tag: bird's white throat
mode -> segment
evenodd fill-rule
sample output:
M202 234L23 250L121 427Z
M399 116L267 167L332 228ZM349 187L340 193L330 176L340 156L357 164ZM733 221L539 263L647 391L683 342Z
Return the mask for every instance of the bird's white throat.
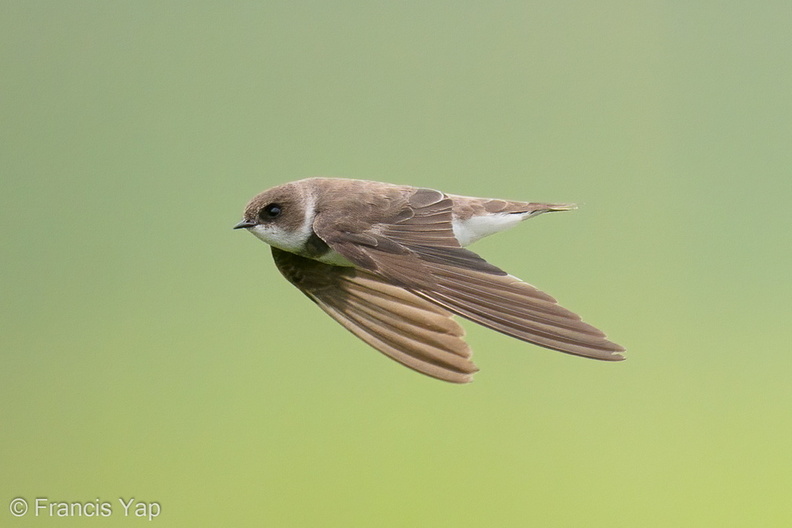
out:
M304 250L306 244L314 232L312 225L316 215L315 204L315 198L312 193L306 192L301 196L304 200L301 206L303 207L303 221L297 229L292 230L288 230L276 224L260 224L252 227L248 230L261 240L272 246L292 253L299 254Z

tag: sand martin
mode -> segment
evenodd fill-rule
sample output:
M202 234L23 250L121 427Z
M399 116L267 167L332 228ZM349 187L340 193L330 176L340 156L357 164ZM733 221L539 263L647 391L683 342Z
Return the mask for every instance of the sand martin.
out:
M554 350L601 360L622 360L622 347L606 339L606 335L558 304L554 298L511 275L464 248L478 239L512 227L524 220L546 212L575 209L573 204L534 203L457 196L431 189L360 180L325 178L309 178L277 186L255 196L246 206L242 220L234 229L244 228L271 246L274 262L284 276L341 325L378 351L414 370L447 382L468 383L477 369L471 359L471 350L463 339L464 331L452 316L457 315L507 335Z

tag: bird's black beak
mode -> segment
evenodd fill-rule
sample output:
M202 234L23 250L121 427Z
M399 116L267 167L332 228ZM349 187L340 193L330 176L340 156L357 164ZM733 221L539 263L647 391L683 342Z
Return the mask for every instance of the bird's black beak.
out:
M254 226L257 225L256 222L248 220L242 220L232 228L234 229L249 228Z

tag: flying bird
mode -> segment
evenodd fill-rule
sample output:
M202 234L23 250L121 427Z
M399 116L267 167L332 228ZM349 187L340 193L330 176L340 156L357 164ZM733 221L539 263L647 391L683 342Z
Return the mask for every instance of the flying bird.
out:
M434 378L455 383L468 383L477 370L461 326L452 318L454 314L514 338L565 353L603 360L622 360L624 348L606 339L605 334L558 304L554 298L511 275L464 248L475 241L543 213L575 209L573 204L535 203L458 196L431 189L362 180L331 178L309 178L280 185L258 194L246 206L242 220L233 228L246 230L270 245L278 271L330 316L370 346L406 366Z

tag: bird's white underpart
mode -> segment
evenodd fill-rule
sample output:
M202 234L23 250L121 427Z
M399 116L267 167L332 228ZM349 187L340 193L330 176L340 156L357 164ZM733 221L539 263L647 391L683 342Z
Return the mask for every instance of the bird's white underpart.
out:
M452 227L454 235L463 248L482 238L498 232L504 231L516 225L534 213L532 212L524 213L498 213L476 216L463 220L456 217L452 218Z

